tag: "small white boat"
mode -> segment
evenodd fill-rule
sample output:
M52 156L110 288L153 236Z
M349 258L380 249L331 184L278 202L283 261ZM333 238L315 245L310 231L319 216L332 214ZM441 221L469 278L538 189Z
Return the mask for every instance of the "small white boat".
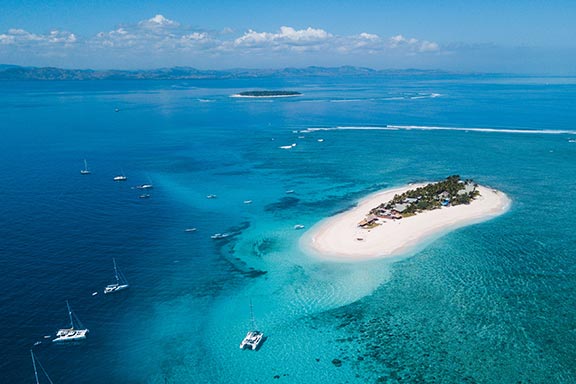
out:
M76 329L74 326L73 313L69 305L68 301L66 301L69 316L70 320L70 328L65 328L61 329L56 333L56 337L51 341L56 342L64 342L77 341L85 339L87 334L90 331L87 329ZM76 319L79 324L79 321L76 317Z
M215 194L210 194L206 196L206 198L211 199L213 199L217 197Z
M227 233L217 233L213 235L211 235L212 240L213 239L222 239L227 237L230 235Z
M83 169L79 172L84 175L92 173L91 172L88 168L87 166L87 162L85 158L84 160L84 165L85 165L84 169Z
M149 176L148 177L149 182L147 183L145 183L135 186L136 189L146 190L149 189L153 189L153 185L151 180Z
M193 232L197 231L197 228L189 228L185 229L185 232Z
M141 199L147 199L151 197L151 195L149 194L143 194L138 197Z
M292 194L296 192L293 190L288 190L284 193L288 194Z
M325 140L323 139L318 139L317 141L319 142L323 142Z
M114 181L126 181L127 179L128 178L124 175L118 175L113 178Z
M296 224L298 225L294 225L294 229L298 230L301 229L305 228L305 226L301 224Z
M251 204L252 202L252 200L244 200L243 203L246 204Z
M252 350L256 350L260 345L263 340L264 335L263 332L256 330L255 322L253 312L252 302L250 300L250 310L252 330L248 331L246 335L238 347L243 350L248 347Z
M263 333L259 331L249 331L246 335L245 337L240 344L240 349L244 349L247 347L253 350L256 350L263 338Z
M114 257L113 259L114 271L115 275L116 283L107 285L104 289L104 294L107 294L117 292L121 290L128 289L129 285L126 278L125 277L118 269Z

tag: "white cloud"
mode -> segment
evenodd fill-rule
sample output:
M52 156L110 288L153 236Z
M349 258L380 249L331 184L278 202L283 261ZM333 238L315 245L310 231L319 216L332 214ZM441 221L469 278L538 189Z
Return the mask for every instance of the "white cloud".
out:
M46 34L42 35L31 33L23 29L12 28L8 30L8 32L4 34L0 34L0 43L6 45L10 45L25 46L33 44L34 45L48 46L53 45L68 47L77 42L77 37L72 33L64 31L53 30Z
M125 25L109 32L100 32L93 38L88 40L88 44L95 48L105 49L108 48L124 48L133 50L136 52L147 52L151 54L166 51L173 55L177 54L181 51L189 52L191 48L205 49L205 47L215 45L216 41L210 37L209 32L194 30L159 14L149 19L141 21L133 25Z
M315 29L310 27L302 30L297 30L291 27L281 26L279 33L259 32L250 30L240 37L233 41L235 46L273 46L277 48L283 46L288 47L292 45L310 45L322 44L328 39L332 37L332 35L321 29Z
M181 25L179 23L172 20L165 18L162 14L158 14L153 17L147 20L140 21L138 24L139 27L147 29L154 29L173 28L177 28Z
M358 35L361 39L371 40L372 41L378 40L381 38L377 35L368 33L366 33L365 32Z
M404 49L408 50L412 52L422 52L420 53L438 51L440 48L437 43L424 40L420 40L413 38L407 38L401 35L397 35L389 38L389 47L393 49Z
M205 40L209 38L208 34L204 32L200 33L201 32L195 32L187 35L183 35L181 38L183 40L191 40L196 41Z
M440 48L438 44L434 42L424 41L421 44L420 48L420 52L431 52L438 51Z
M284 25L274 32L249 30L239 35L229 28L218 31L209 31L191 27L158 14L154 17L131 24L125 24L111 30L100 32L93 36L81 38L70 32L54 30L44 34L35 34L22 29L11 29L0 35L0 48L4 53L27 52L30 56L47 54L51 50L59 55L64 55L74 53L85 58L96 57L101 60L109 59L112 64L116 58L123 58L124 62L144 58L150 62L155 61L162 65L171 65L175 59L184 62L191 58L201 58L205 62L226 56L228 62L234 62L235 58L242 58L247 62L253 59L255 53L270 58L288 54L307 59L321 58L326 62L330 58L375 57L423 55L443 51L438 43L400 35L385 37L365 31L355 35L337 35L323 29L311 27L300 29ZM58 49L65 46L66 50Z

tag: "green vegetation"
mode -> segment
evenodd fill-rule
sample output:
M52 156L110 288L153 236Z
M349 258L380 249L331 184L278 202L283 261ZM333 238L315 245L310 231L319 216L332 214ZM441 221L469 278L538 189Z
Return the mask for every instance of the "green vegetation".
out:
M480 193L476 190L477 184L470 179L462 181L459 175L452 175L442 181L407 191L400 195L395 195L391 201L382 204L370 211L371 215L381 216L386 216L399 218L398 213L403 217L412 216L419 212L436 209L445 206L454 206L464 204L469 204Z
M247 91L241 92L237 95L243 96L256 97L267 97L288 96L297 96L302 94L300 92L292 91L285 91L279 90L281 91Z

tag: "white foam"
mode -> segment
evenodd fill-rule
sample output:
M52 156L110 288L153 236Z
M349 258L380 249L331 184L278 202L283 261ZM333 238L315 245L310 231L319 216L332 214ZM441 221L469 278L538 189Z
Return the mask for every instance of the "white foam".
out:
M442 96L441 94L436 93L432 93L430 94L420 94L417 96L413 96L409 98L411 99L419 99L436 98Z
M333 99L335 100L330 100L331 103L344 103L357 102L361 102L366 101L363 99Z
M311 128L301 131L303 133L307 133L319 131L355 130L382 130L386 131L405 130L441 131L455 131L476 132L499 133L524 134L544 134L548 135L571 134L576 134L576 131L572 130L550 130L514 129L484 128L449 127L427 126L418 126L412 125L408 126L400 125L388 125L384 126L343 126L324 128Z

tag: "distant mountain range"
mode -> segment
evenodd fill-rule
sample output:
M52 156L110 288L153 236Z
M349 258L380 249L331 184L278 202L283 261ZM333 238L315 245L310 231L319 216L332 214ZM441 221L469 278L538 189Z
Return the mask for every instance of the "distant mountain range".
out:
M336 67L321 67L313 66L302 68L264 69L201 70L190 67L177 67L146 70L97 70L65 69L50 67L26 67L0 64L0 80L40 80L44 81L89 80L156 80L199 79L222 79L245 78L280 77L324 76L322 77L367 76L435 75L449 73L444 71L411 69L403 70L376 70L368 68L348 66Z

